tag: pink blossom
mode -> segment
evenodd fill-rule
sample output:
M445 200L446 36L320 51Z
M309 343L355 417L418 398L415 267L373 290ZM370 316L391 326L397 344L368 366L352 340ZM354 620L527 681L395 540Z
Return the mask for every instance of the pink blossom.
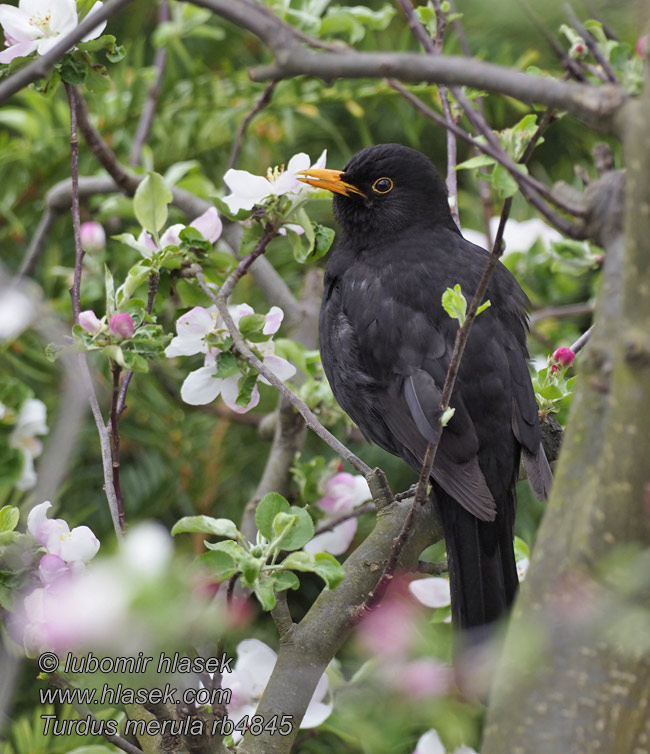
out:
M635 53L641 57L645 56L648 42L648 36L647 34L640 37L637 42L635 48Z
M47 501L33 507L28 517L27 528L34 539L46 549L48 553L58 556L61 560L68 564L78 562L84 563L92 559L99 549L100 544L90 528L86 526L75 527L72 531L63 519L47 519L47 512L51 506L51 502Z
M103 227L100 223L92 221L88 221L81 224L80 229L82 247L89 252L104 250L106 243L106 235Z
M57 555L47 553L41 559L39 563L39 577L43 585L47 586L70 573L70 569L64 560Z
M363 619L358 628L357 637L364 649L370 654L389 658L404 659L417 637L416 619L418 614L418 606L400 594L389 597Z
M121 338L129 338L133 336L134 332L134 322L130 314L126 313L118 313L111 316L109 326L111 333L115 336Z
M101 331L103 326L102 323L92 310L86 310L79 313L79 325L87 332L94 335Z
M220 237L223 228L223 224L215 207L211 207L191 222L189 226L199 231L204 238L212 244ZM182 223L178 223L167 228L160 238L160 248L162 249L169 245L179 246L181 243L180 233L187 227ZM144 230L140 233L136 243L151 251L156 251L157 247L149 233ZM146 254L142 251L145 256L151 256Z
M428 607L436 608L449 606L451 601L449 581L445 578L441 577L427 577L414 580L409 583L409 590L418 601Z
M433 658L421 658L403 665L401 664L391 676L399 689L408 697L414 700L419 700L445 694L453 684L453 672L449 666Z
M554 352L552 356L552 360L556 363L564 367L568 367L573 363L576 354L568 347L560 347Z

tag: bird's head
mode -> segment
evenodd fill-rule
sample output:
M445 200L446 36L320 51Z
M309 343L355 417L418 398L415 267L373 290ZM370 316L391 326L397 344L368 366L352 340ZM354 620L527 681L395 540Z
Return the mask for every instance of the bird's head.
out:
M377 232L386 235L398 234L408 227L444 225L455 228L448 204L446 186L430 160L419 151L397 144L383 144L365 148L352 157L342 171L329 169L310 169L299 174L299 180L313 186L326 189L334 193L333 207L335 216L346 234L355 235Z

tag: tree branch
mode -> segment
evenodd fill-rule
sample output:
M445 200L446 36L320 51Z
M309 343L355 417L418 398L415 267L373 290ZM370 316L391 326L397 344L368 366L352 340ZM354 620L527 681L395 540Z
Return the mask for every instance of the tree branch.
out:
M155 71L155 77L147 95L132 145L129 162L132 166L141 164L142 149L148 139L156 109L165 69L167 50L164 44L156 50L153 66ZM169 0L160 0L158 10L158 26L170 20Z
M243 145L246 132L250 124L257 114L263 110L270 102L278 82L271 82L265 88L262 94L256 102L251 110L246 114L239 127L236 135L228 162L227 169L231 169L235 167L238 161Z
M106 0L102 6L90 16L86 16L82 22L52 48L47 54L37 57L30 63L16 72L0 84L0 104L29 84L48 75L52 68L65 54L103 21L109 19L132 0Z

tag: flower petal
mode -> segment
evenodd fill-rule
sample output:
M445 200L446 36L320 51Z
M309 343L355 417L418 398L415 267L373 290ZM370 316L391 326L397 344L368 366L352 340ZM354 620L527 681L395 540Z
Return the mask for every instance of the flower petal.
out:
M283 310L279 307L273 305L266 316L266 321L262 331L264 335L275 334L278 330L283 320L284 314Z
M178 246L182 243L179 234L186 226L180 223L171 226L164 232L160 239L161 248L164 248L169 245L174 245Z
M0 63L4 64L8 64L14 59L20 57L24 57L32 53L38 46L38 40L33 40L20 43L11 46L1 52L0 53Z
M205 239L213 243L219 238L222 232L223 226L221 219L215 207L210 207L208 210L193 220L190 225L200 232Z
M428 607L436 608L448 606L451 602L449 581L442 577L429 577L416 580L410 582L408 587L410 592L415 596L418 601Z
M274 194L279 196L290 192L299 191L302 185L297 179L296 175L297 171L308 170L310 166L310 157L305 153L298 153L290 159L285 171L281 173L274 185Z
M181 397L184 402L190 405L205 405L215 400L222 390L224 382L224 380L214 376L215 372L214 366L204 366L188 374L181 388Z
M320 169L325 168L326 164L327 154L327 149L324 149L320 156L316 161L311 167L316 169Z
M207 353L208 348L204 341L205 337L213 328L215 322L212 310L197 306L180 317L176 324L177 335L165 349L165 355L169 358L176 356L187 356L199 353Z
M251 700L261 695L268 683L277 661L277 655L272 649L262 642L256 639L247 639L240 642L237 647L237 659L232 672L224 682L224 686L228 687L226 680L236 683L242 694L247 694Z
M289 361L277 356L272 355L263 357L263 362L278 379L285 381L294 376L296 372L296 369ZM260 380L265 384L270 384L264 377L260 377Z
M352 518L337 525L330 531L317 535L305 545L303 550L313 555L319 552L325 552L334 555L340 555L346 552L349 548L355 536L358 526L358 522L356 518Z
M330 715L333 709L333 702L328 703L318 702L311 701L306 711L300 726L301 729L317 727L323 723Z
M431 729L422 735L418 741L416 748L413 754L446 754L446 752L439 735L435 729Z
M40 30L35 26L30 23L30 13L25 11L22 7L18 8L3 3L0 7L0 24L15 42L22 43L34 40L41 36Z
M230 409L236 413L244 413L252 409L259 403L260 397L258 388L256 383L253 389L249 403L245 406L238 405L236 401L239 394L239 382L241 375L239 373L222 380L223 385L221 392L221 396L224 402Z
M243 303L242 304L229 306L228 310L236 326L238 326L240 319L244 316L254 313L254 310L249 304Z
M38 533L41 525L47 518L47 512L52 506L51 502L46 501L33 507L28 516L27 523L28 532L41 544L45 543L39 537Z
M47 586L53 583L60 578L70 573L70 571L63 559L56 555L48 553L43 556L39 563L39 577L43 585Z
M25 329L29 326L36 313L35 306L28 296L19 289L11 287L3 287L0 291L0 341L10 341L16 338Z
M74 528L67 537L62 539L59 554L62 559L68 563L79 562L87 562L93 558L99 549L100 543L90 528L86 526L80 526Z
M247 171L241 170L229 169L224 176L224 181L231 191L233 195L224 197L225 202L233 212L236 211L231 204L235 204L238 208L250 209L264 198L274 193L274 187L265 177L254 175Z
M82 41L88 41L99 37L105 28L107 24L107 20L105 20L95 27L87 34L82 38ZM103 2L97 0L86 16L87 17L99 10L103 6Z

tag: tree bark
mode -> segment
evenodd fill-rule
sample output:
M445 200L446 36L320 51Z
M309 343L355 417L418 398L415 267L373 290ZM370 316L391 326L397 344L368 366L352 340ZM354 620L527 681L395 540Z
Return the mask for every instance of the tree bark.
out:
M650 87L641 99L625 108L626 201L623 214L623 182L620 173L609 173L590 189L590 236L607 251L603 280L596 311L594 336L585 353L548 510L538 534L531 567L512 618L491 695L482 754L643 754L650 751L650 600L648 585L648 550L650 539L650 313L650 148L647 125L650 118Z

